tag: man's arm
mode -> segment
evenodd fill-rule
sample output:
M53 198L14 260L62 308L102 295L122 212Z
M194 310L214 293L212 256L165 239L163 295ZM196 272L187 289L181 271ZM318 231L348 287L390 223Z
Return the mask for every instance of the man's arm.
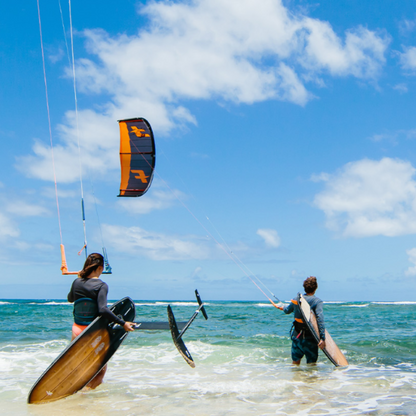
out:
M293 312L294 310L294 303L292 302L287 305L283 306L278 305L277 308L283 311L284 311L285 314L289 314Z
M321 347L322 343L325 344L325 327L323 309L323 302L319 301L314 310L317 320L319 331L320 342L318 345L321 349L325 348L325 345Z

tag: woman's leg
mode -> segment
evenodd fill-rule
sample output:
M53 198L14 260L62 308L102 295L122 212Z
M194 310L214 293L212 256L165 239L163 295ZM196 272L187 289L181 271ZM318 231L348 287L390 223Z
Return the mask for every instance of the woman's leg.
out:
M90 389L94 389L100 385L103 381L107 369L107 365L105 365L100 371L84 388ZM71 341L75 339L81 332L87 328L87 326L83 326L75 324L74 324L72 328L72 337Z
M107 365L105 365L101 370L86 386L87 388L94 389L100 385L103 381L107 369Z

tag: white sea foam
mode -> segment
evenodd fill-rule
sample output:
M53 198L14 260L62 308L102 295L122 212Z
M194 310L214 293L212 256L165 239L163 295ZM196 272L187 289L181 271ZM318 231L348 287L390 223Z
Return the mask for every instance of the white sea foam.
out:
M68 302L60 302L54 301L50 301L48 302L31 302L27 304L31 305L35 305L44 306L42 305L49 306L63 305L68 306L73 306L73 304Z
M145 302L135 301L135 305L138 306L157 306L155 307L171 305L172 306L198 306L198 302L181 302L177 301L169 302L163 302L159 301L153 302ZM209 305L209 304L204 302L204 305Z
M387 305L416 305L416 302L414 301L384 301L386 302L378 301L374 301L376 302L371 302L372 304Z
M342 307L347 307L360 308L364 308L369 306L369 304L351 304L347 305L342 305Z
M342 301L324 301L325 304L343 304L348 302Z

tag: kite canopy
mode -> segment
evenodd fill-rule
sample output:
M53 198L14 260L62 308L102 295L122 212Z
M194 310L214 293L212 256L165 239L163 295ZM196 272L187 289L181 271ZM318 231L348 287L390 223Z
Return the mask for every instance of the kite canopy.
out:
M155 146L153 133L150 124L143 118L135 118L131 119L119 120L120 134L120 153L121 175L120 193L118 197L140 197L147 191L152 182L155 164Z

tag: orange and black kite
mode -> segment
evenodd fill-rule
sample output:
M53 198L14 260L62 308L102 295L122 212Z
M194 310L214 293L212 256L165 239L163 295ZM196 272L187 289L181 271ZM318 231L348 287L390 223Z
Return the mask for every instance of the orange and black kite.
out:
M153 133L150 124L143 118L136 118L132 119L119 120L120 134L120 156L121 172L120 197L140 197L148 190L152 182L155 165L155 145Z

